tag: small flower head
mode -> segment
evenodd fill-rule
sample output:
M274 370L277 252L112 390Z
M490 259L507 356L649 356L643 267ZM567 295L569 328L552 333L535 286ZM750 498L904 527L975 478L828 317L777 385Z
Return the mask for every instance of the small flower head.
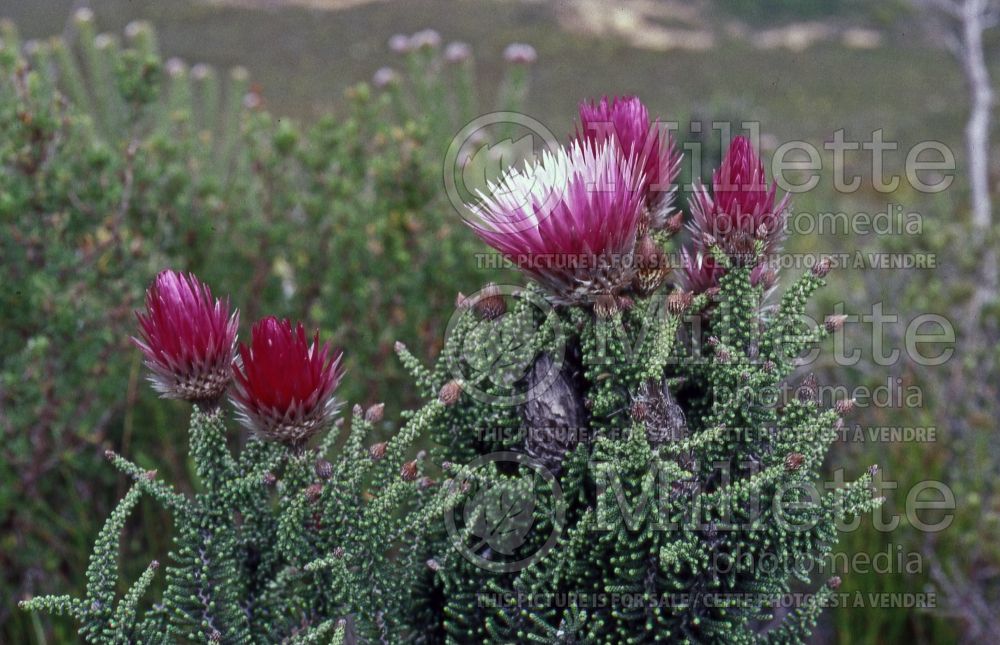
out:
M299 445L331 424L340 404L333 396L343 376L340 351L332 351L328 343L320 346L317 333L310 342L302 325L293 326L290 321L269 317L255 323L251 332L251 343L239 346L240 364L234 365L235 389L231 397L243 424L263 437L292 445Z
M372 82L375 87L380 89L395 85L400 82L399 74L393 69L389 67L382 67L376 71L372 78Z
M444 58L446 62L453 63L463 63L471 60L473 53L470 45L463 42L453 42L448 44L444 51Z
M534 47L530 45L521 43L512 43L505 48L503 55L505 60L509 63L523 65L528 65L537 61L537 53Z
M651 123L647 108L636 96L604 98L599 101L581 103L579 107L580 124L575 138L596 144L611 140L615 141L626 157L631 155L636 157L638 169L645 175L642 188L651 212L651 224L654 229L665 228L670 216L674 193L674 182L680 170L680 156L658 120Z
M414 49L437 49L441 44L441 36L436 30L430 29L424 29L413 34L410 40L410 46Z
M238 312L230 310L228 300L213 299L210 289L193 275L167 270L160 273L146 293L146 311L136 313L142 337L132 339L143 353L153 386L163 397L205 402L218 400L229 385L238 325Z
M489 185L490 195L480 193L481 203L472 207L478 218L469 222L478 236L503 254L514 264L548 290L553 300L560 303L591 303L598 295L616 292L630 282L634 273L633 257L643 205L643 175L632 160L624 158L618 146L607 143L595 146L585 142L577 142L554 153L544 151L539 161L522 169L512 169L498 183Z
M392 52L401 54L411 51L412 47L410 37L404 34L395 34L388 40L388 46Z
M763 241L763 254L768 255L776 251L782 239L788 196L776 204L776 184L768 186L762 161L757 155L749 139L740 135L733 140L719 168L714 172L711 193L700 185L692 201L693 230L697 239L714 238L725 253L744 264L754 260L756 241Z

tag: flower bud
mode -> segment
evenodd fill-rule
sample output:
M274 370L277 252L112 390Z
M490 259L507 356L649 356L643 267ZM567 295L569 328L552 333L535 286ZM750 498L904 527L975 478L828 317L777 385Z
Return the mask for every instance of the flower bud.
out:
M443 405L448 406L454 405L459 400L462 390L461 384L455 380L451 380L442 387L439 393L439 400Z
M475 303L474 308L475 312L482 318L486 320L494 320L505 314L507 310L506 302L500 289L495 283L489 283L480 291L478 299Z
M672 314L676 316L681 314L689 308L693 300L693 293L682 291L675 291L668 296L667 303L668 311Z
M796 452L787 455L784 462L786 470L792 472L799 470L802 466L805 460L804 455Z
M854 399L844 399L839 401L835 405L835 409L838 414L844 415L849 413L854 410L855 404Z
M305 492L305 496L308 502L315 503L320 497L323 491L323 485L319 483L315 483L306 488Z
M409 43L412 49L435 49L441 45L441 36L436 30L430 29L425 29L415 33L410 39Z
M378 442L369 447L369 454L372 459L376 461L381 460L385 455L387 448L387 442Z
M796 391L797 398L803 402L810 402L815 401L818 395L818 388L819 390L818 380L815 374L810 373L803 380Z
M593 306L594 312L599 320L610 320L619 310L615 297L611 295L605 294L597 297Z
M842 328L848 317L849 316L841 314L839 315L834 315L828 316L825 320L825 327L828 333L834 333Z
M395 53L405 53L411 50L411 39L407 36L403 34L396 34L389 38L388 45L391 51Z
M373 424L378 423L383 420L385 407L384 403L376 403L368 408L365 412L365 420L368 422Z
M244 425L264 438L292 445L300 445L332 424L341 404L334 396L343 376L342 352L332 349L328 343L320 345L318 332L310 341L301 323L294 325L289 321L268 317L252 325L250 344L241 344L239 349L240 361L233 364L234 387L230 397L237 410L239 419Z
M642 296L647 296L653 293L663 282L671 269L662 250L649 235L642 237L637 246L636 257L638 268L636 276L636 289Z
M319 459L315 465L315 471L317 476L324 480L330 479L333 471L332 464L328 461L324 459Z
M405 462L400 469L400 477L405 481L414 481L417 477L419 472L418 469L417 460L412 460L414 461Z
M815 265L814 265L811 271L814 276L819 278L823 278L830 272L832 265L832 260L828 257L824 257Z

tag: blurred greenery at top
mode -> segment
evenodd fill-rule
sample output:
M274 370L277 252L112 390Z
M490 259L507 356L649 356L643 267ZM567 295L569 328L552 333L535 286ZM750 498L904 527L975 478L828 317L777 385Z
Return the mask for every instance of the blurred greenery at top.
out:
M847 139L867 140L878 128L903 151L887 155L887 173L899 172L908 147L926 138L945 142L961 157L965 104L962 75L944 52L929 45L903 3L854 0L722 0L699 2L472 1L226 0L101 0L86 21L73 13L85 3L66 0L0 1L0 13L18 24L0 33L0 457L0 643L72 641L72 625L16 612L15 601L26 594L67 593L80 588L92 540L122 485L100 457L108 446L176 481L186 481L185 405L155 400L145 382L139 355L128 341L145 286L162 267L192 270L241 309L243 329L265 314L301 319L344 348L350 370L342 392L349 403L387 402L387 416L397 415L413 398L391 349L400 339L426 359L437 354L456 293L511 277L476 265L481 247L467 231L442 189L442 159L452 137L470 118L497 108L516 108L542 121L560 139L572 130L578 100L608 94L638 94L657 116L681 122L681 140L705 143L700 172L685 164L684 181L711 171L720 147L711 122L759 121L766 155L780 142L799 138L820 145L843 127ZM959 497L959 518L951 530L929 537L904 526L888 535L865 527L847 536L845 550L878 553L888 548L924 554L925 566L916 574L839 572L848 591L920 591L931 583L931 562L945 563L970 576L999 566L995 464L987 453L994 412L946 395L979 384L972 356L942 371L875 365L868 354L856 367L821 364L815 370L831 384L876 386L896 377L921 386L927 395L919 409L861 409L857 424L937 426L936 444L844 445L834 461L854 473L875 462L900 485L887 507L904 503L908 485L929 477L949 480ZM924 234L883 239L876 235L793 236L791 250L818 254L863 249L935 252L945 268L934 272L843 271L836 274L818 319L838 303L862 313L880 300L906 322L924 311L951 314L970 290L963 277L976 255L948 252L965 244L965 185L931 197L903 187L888 195L872 189L870 161L859 156L847 169L865 178L860 192L839 194L826 170L818 188L793 198L797 212L881 212L893 203L924 215ZM864 608L829 612L816 642L943 642L961 633L962 622L928 610ZM385 45L392 35L427 29L473 45L475 63L446 64L437 48L396 55ZM166 553L164 516L149 507L138 513L123 555L126 577L143 566L132 553ZM505 64L501 51L510 42L531 42L540 58L531 68ZM400 83L376 90L368 80L386 64L399 71ZM857 329L849 340L862 347L870 330Z

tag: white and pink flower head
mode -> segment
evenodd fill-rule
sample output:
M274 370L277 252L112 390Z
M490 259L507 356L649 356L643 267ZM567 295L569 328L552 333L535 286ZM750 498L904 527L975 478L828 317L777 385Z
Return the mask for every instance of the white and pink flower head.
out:
M480 203L472 207L477 219L469 222L477 235L546 289L555 303L591 303L600 295L615 293L627 285L634 274L633 257L644 204L644 176L635 158L624 155L620 147L610 142L598 144L577 141L555 152L545 151L537 162L528 164L522 169L512 169L496 183L488 184L488 194L480 193Z
M649 211L650 226L655 229L663 229L671 213L675 191L675 181L679 172L681 157L665 129L659 120L651 122L646 106L636 96L604 97L598 101L582 102L579 106L580 123L577 128L576 139L598 144L611 140L616 142L625 156L634 155L637 159L637 165L644 177L642 188Z
M145 312L136 312L141 338L132 339L142 352L154 387L163 397L200 402L217 402L229 385L238 325L238 312L230 310L228 300L213 299L210 289L194 275L165 270L160 273L146 292Z
M320 346L318 332L310 342L301 323L294 326L290 321L267 316L252 326L250 344L241 343L239 349L240 361L233 365L234 387L231 399L243 424L262 437L292 445L300 445L332 423L340 405L334 395L344 373L341 364L342 352L331 349L329 342Z

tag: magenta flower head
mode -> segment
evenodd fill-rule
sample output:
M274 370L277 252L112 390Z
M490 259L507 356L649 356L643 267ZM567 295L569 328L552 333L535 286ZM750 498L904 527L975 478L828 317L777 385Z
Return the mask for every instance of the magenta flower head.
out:
M763 254L768 255L776 251L783 238L788 195L776 204L776 185L768 186L762 161L757 155L749 139L740 135L733 140L719 168L713 175L711 196L704 186L699 186L692 200L692 229L703 250L707 251L705 239L709 238L719 244L724 252L741 264L755 263L754 247L756 240L764 241Z
M235 385L231 398L242 424L264 437L291 445L299 445L331 424L339 408L339 403L333 396L343 376L341 364L342 352L331 349L328 343L320 346L318 332L310 342L301 323L293 327L291 321L268 317L255 323L251 329L251 344L240 343L239 360L233 367Z
M674 182L680 170L680 156L658 119L651 124L647 108L636 96L604 98L596 102L582 102L579 107L580 124L575 138L597 144L613 139L621 149L625 156L635 155L639 169L644 175L643 190L649 211L650 225L656 229L664 228L671 211L675 189Z
M546 149L538 161L521 169L512 169L496 184L489 184L489 195L480 193L481 202L472 208L478 220L469 222L478 236L549 291L554 302L561 304L592 303L598 296L614 293L628 284L635 272L633 259L643 204L643 176L633 159L624 157L618 146L608 144L594 145L584 142L576 142L553 153Z
M210 289L193 275L167 270L160 272L147 291L145 312L136 312L141 337L132 339L143 353L153 386L163 397L202 402L216 401L222 396L231 379L230 365L233 358L238 325L238 312L230 310L228 300L213 299Z

